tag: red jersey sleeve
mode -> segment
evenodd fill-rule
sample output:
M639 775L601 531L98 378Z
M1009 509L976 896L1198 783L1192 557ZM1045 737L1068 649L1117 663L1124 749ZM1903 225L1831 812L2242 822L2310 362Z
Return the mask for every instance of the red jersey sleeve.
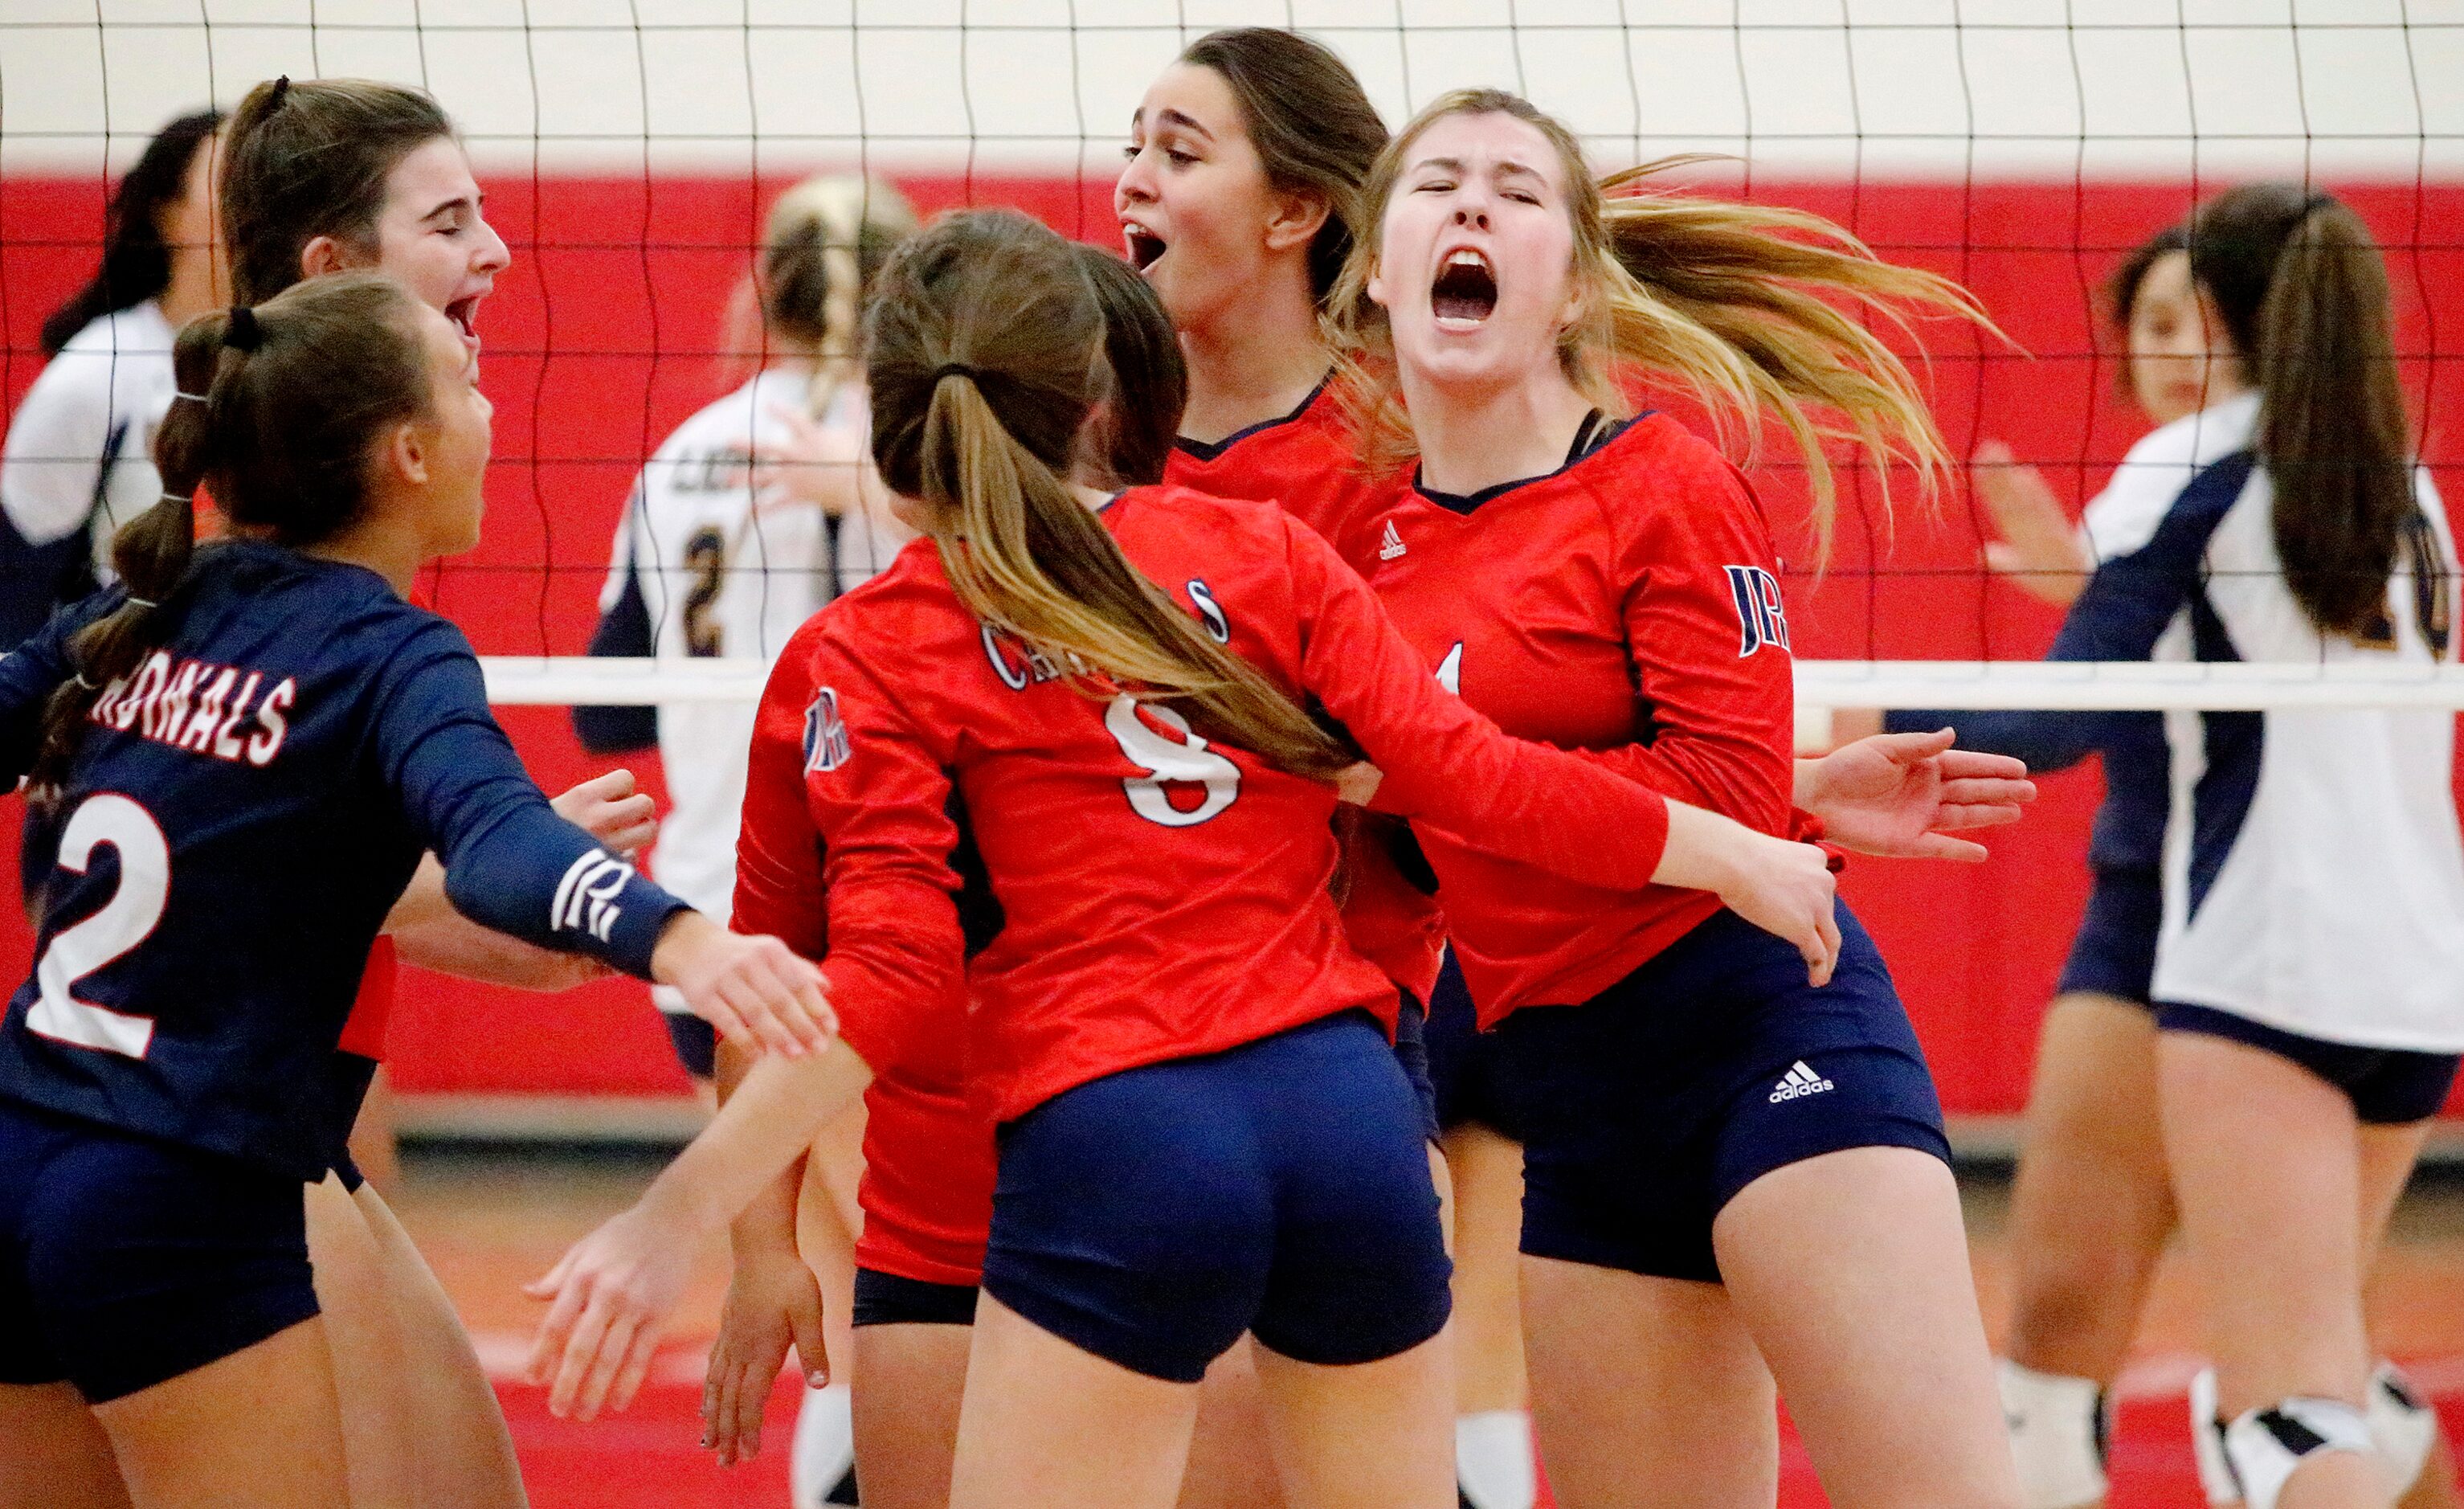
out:
M828 949L822 965L845 1037L878 1074L934 1052L932 1041L964 1008L963 940L955 899L959 881L949 861L958 837L948 809L952 784L947 768L909 709L837 635L825 632L816 646L811 668L813 689L800 743L805 800L823 847Z
M1322 538L1287 519L1285 528L1302 635L1302 674L1308 688L1385 772L1376 808L1480 834L1483 849L1595 886L1631 891L1648 884L1664 850L1669 823L1665 800L1643 787L1563 751L1511 738L1435 681L1361 580Z
M757 714L737 849L737 865L730 925L737 933L776 935L803 956L818 961L825 956L826 931L819 835L806 806L803 785L803 734L806 712L813 702L808 642L801 636L791 641L767 680Z
M1761 510L1742 474L1724 460L1706 458L1705 464L1661 467L1647 480L1654 496L1639 510L1634 499L1603 499L1603 506L1617 524L1625 592L1623 615L1639 696L1651 721L1647 741L1586 753L1584 757L1680 801L1717 811L1767 833L1790 833L1793 777L1793 664L1774 556Z

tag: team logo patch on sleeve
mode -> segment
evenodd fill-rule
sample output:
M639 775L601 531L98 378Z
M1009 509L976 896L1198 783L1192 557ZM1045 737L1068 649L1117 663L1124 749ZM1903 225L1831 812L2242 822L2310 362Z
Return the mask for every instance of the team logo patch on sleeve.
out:
M806 773L831 771L846 764L851 755L850 740L840 712L834 688L822 687L808 709L804 724L803 748Z
M1767 646L1775 646L1786 652L1792 648L1777 581L1771 572L1757 566L1728 566L1724 567L1741 625L1740 659L1750 656Z

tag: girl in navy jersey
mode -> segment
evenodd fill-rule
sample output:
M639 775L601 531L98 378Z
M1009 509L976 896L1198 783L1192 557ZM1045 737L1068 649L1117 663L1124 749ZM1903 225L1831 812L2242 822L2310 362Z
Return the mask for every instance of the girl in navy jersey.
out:
M684 908L550 811L488 715L474 657L451 627L400 599L419 566L476 539L490 411L456 330L386 278L361 275L319 280L272 302L193 322L177 347L182 394L156 442L167 497L121 534L115 559L123 586L69 610L0 664L0 747L11 767L62 793L62 872L38 942L38 965L0 1026L0 1405L13 1483L42 1480L20 1454L45 1437L14 1428L77 1398L95 1408L134 1502L341 1506L346 1500L341 1419L308 1269L297 1187L330 1158L320 1080L378 928L427 848L445 854L453 904L506 933L679 985L722 1025L794 1053L825 1046L830 1015L815 974L774 940L735 937ZM190 489L209 484L237 538L196 549Z
M1293 698L1305 691L1362 746L1402 759L1380 801L1453 827L1478 822L1499 844L1613 887L1692 878L1722 885L1798 939L1801 967L1827 970L1830 940L1794 920L1822 884L1796 845L1732 850L1741 829L1662 802L1583 763L1502 740L1414 668L1354 574L1279 511L1167 487L1117 493L1062 484L1107 386L1098 303L1075 255L1047 231L1008 214L957 215L913 242L886 274L868 355L877 462L931 542L824 613L799 637L815 691L805 713L804 795L825 846L829 975L857 1052L816 1076L754 1073L703 1140L631 1211L560 1264L541 1358L595 1397L647 1361L597 1340L672 1293L689 1232L733 1216L872 1068L896 1069L947 1035L962 984L951 798L961 801L1003 920L965 970L971 1090L1004 1125L952 1502L1168 1504L1177 1485L1200 1374L1244 1330L1256 1334L1299 1490L1344 1481L1359 1502L1441 1502L1448 1481L1444 1273L1416 1107L1388 1045L1395 993L1342 945L1331 897L1333 785L1352 757Z
M1649 784L1775 833L1791 829L1793 712L1788 623L1769 525L1740 472L1669 418L1631 411L1611 368L1669 378L1739 424L1773 411L1800 443L1823 503L1830 486L1817 437L1834 426L1881 459L1940 465L1940 443L1900 361L1816 294L1974 315L1951 284L1880 262L1813 217L1671 196L1602 198L1570 132L1513 95L1478 90L1441 99L1390 145L1368 185L1366 230L1335 298L1379 442L1419 453L1415 485L1385 517L1397 544L1375 579L1397 624L1441 681L1521 735L1589 750ZM1485 1021L1499 1022L1509 1100L1526 1141L1524 1301L1534 1412L1553 1488L1570 1509L1652 1501L1768 1504L1776 1481L1775 1377L1835 1504L2016 1503L1936 1099L1916 1042L1871 941L1843 910L1838 972L1814 976L1706 898L1664 891L1621 898L1556 880L1423 831L1456 951Z

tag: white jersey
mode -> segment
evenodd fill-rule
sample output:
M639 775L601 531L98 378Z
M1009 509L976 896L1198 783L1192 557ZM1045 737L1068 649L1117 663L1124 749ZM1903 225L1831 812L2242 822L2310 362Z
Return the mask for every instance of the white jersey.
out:
M617 531L600 610L608 613L630 591L638 592L649 622L651 655L680 657L774 658L804 620L831 598L885 567L906 537L895 524L852 511L834 527L819 508L751 485L755 448L782 445L791 437L780 411L803 413L809 388L801 372L768 371L692 416L659 448L639 477ZM712 918L724 921L731 911L737 838L756 708L750 704L679 703L657 708L658 742L671 803L650 860L660 883ZM859 388L849 384L823 418L824 429L850 433L857 455L864 452L870 418ZM660 991L665 1009L681 1007Z
M2370 1047L2445 1053L2464 1051L2464 851L2453 784L2453 714L2433 708L2167 713L2171 801L2164 846L2165 911L2152 991L2154 1000L2212 1008L2307 1037ZM2273 484L2254 452L2258 400L2235 399L2163 428L2133 448L2095 535L2104 561L2066 624L2105 659L2160 658L2338 665L2428 665L2454 659L2456 557L2443 507L2426 471L2415 473L2419 516L2386 590L2385 632L2368 644L2319 632L2287 588L2273 533Z
M0 507L28 545L42 546L66 539L91 524L93 559L98 579L110 582L110 544L116 529L155 504L163 489L151 458L154 434L174 397L173 333L157 303L150 300L91 322L43 368L11 421L0 469Z

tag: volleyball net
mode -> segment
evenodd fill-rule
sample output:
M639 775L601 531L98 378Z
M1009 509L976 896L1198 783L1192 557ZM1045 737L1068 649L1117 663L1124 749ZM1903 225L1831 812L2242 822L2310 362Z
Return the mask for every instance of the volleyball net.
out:
M730 326L775 196L807 173L862 170L896 183L925 213L957 205L1017 205L1082 239L1116 242L1111 192L1131 114L1147 85L1190 40L1221 24L1289 24L1321 37L1352 64L1391 123L1450 87L1510 86L1576 126L1600 169L1679 153L1710 153L1688 186L1830 215L1886 257L1941 271L1973 289L2011 341L1943 323L1923 330L1933 408L1955 455L1998 441L2074 515L2150 422L2133 407L2102 285L2127 253L2221 188L2270 177L2333 189L2365 218L2387 256L2407 392L2422 455L2450 497L2462 491L2453 366L2464 325L2464 7L2429 0L2017 1L1985 8L1946 0L1330 0L1217 6L1171 0L564 0L517 8L467 0L11 0L0 15L0 389L13 406L42 366L37 326L96 266L108 188L165 122L275 76L369 76L429 88L458 122L514 260L478 318L497 425L486 543L423 577L422 595L470 632L505 704L747 700L774 646L730 646L720 659L585 660L616 522L644 462L677 423L739 382L757 357ZM1841 470L1841 522L1829 559L1813 558L1801 470L1778 446L1756 463L1786 558L1801 701L1817 706L2079 707L2464 706L2464 676L2332 665L2039 665L2060 613L1984 566L1995 524L1964 465L1929 508L1856 465Z

